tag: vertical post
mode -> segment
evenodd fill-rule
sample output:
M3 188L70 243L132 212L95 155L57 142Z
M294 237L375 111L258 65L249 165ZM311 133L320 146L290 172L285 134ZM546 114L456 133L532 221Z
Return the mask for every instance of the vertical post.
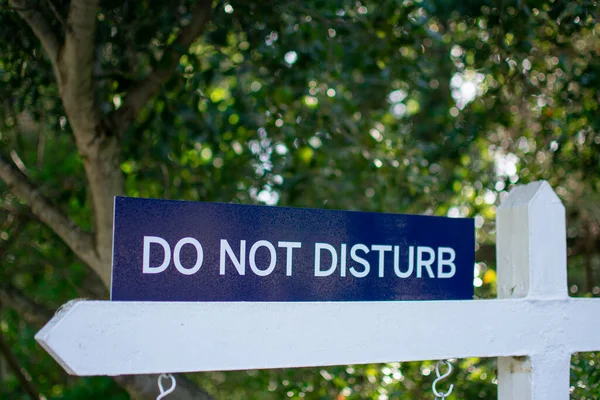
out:
M541 181L514 188L497 211L497 278L499 298L560 299L568 298L566 268L566 230L564 206L547 182ZM498 400L539 400L554 399L567 400L569 396L569 381L570 353L562 348L549 346L544 353L520 357L498 357ZM539 340L543 340L542 331Z

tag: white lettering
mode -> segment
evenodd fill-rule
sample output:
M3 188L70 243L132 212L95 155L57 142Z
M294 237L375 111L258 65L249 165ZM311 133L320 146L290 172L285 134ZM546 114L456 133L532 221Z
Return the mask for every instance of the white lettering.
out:
M332 274L335 270L337 266L337 253L334 247L329 244L325 243L315 243L315 268L314 275L319 277L328 276ZM326 270L321 270L321 250L326 250L330 252L332 257L331 266Z
M154 274L163 272L168 266L170 262L171 254L171 250L169 244L162 238L154 236L144 236L143 241L143 274ZM153 243L160 244L164 250L164 257L163 261L161 265L157 267L150 267L150 244Z
M414 250L413 246L409 246L409 254L408 267L406 272L402 272L400 269L399 257L400 255L400 250L399 246L394 246L394 271L396 275L400 278L407 278L413 273L414 265Z
M249 263L252 270L256 275L261 276L266 276L273 272L276 265L276 252L274 246L269 242L265 240L258 240L251 248L249 254ZM256 262L256 251L261 247L265 247L269 250L270 254L270 264L265 270L261 270L257 267Z
M431 268L431 266L435 260L435 254L434 250L430 247L423 246L419 246L417 249L417 278L422 278L422 268L425 267L430 278L436 278ZM424 259L423 256L425 253L429 255L429 259Z
M456 272L456 267L454 263L455 257L455 253L454 249L447 247L438 247L438 278L450 278L454 276ZM450 266L450 271L446 272L442 271L444 266ZM449 259L444 259L444 254L449 254Z
M191 275L195 273L199 270L202 265L203 261L203 250L201 244L195 239L190 237L186 237L179 240L174 249L173 259L175 266L179 272L185 275ZM192 244L196 249L197 257L195 265L191 268L185 268L181 263L180 257L180 253L181 249L185 244Z
M384 277L384 261L385 253L386 251L390 251L392 250L392 246L388 245L372 245L371 249L374 251L378 251L379 253L379 272L378 276L380 277Z
M347 248L347 244L343 243L341 246L340 266L340 276L345 278L346 274L346 260Z
M292 256L292 252L294 248L301 248L301 242L293 242L282 241L278 242L278 247L282 247L287 249L286 262L286 276L292 276L292 264L293 260Z
M369 273L370 269L370 265L368 261L361 257L356 254L357 251L360 250L366 253L370 252L369 251L368 247L363 244L357 244L351 247L351 258L358 263L364 265L364 271L360 272L353 267L350 268L350 271L355 277L360 278L365 277Z
M220 245L220 275L225 275L226 254L227 254L240 275L245 275L246 241L241 239L240 244L240 255L239 260L236 256L234 252L230 246L227 240L221 238Z

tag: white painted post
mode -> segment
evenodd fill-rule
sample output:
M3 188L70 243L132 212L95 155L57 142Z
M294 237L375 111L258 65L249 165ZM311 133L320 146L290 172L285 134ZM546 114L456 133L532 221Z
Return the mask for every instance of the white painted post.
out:
M548 183L542 181L514 188L497 211L497 250L498 298L525 298L534 300L567 299L565 208ZM498 357L498 398L524 400L569 399L569 383L570 351L560 346L554 345L542 349L538 353L520 357ZM539 331L540 337L558 335L562 332L547 332Z

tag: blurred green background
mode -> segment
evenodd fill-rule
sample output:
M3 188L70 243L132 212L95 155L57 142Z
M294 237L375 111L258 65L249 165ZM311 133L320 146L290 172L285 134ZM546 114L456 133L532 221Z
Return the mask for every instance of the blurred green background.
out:
M100 232L86 169L90 166L75 117L97 121L99 151L110 153L112 176L123 177L118 189L129 196L419 214L476 218L477 248L474 281L476 298L495 298L495 209L515 184L547 179L566 206L569 254L568 279L571 296L597 297L600 293L600 43L599 5L597 1L525 0L476 1L422 0L390 1L208 1L208 22L186 47L176 39L184 27L195 24L192 0L102 0L91 8L96 30L87 48L94 64L80 63L97 114L78 114L77 105L65 106L67 91L58 84L52 64L31 27L32 14L47 22L47 34L61 42L77 29L70 25L72 8L79 0L0 0L0 155L4 163L29 180L57 209L88 233ZM74 298L106 298L107 290L96 273L77 257L14 189L13 184L0 184L0 399L27 399L30 395L50 399L108 399L153 398L147 393L136 393L117 379L69 377L34 341L33 335L60 305ZM434 360L426 362L190 374L188 378L216 399L433 399ZM449 399L496 399L495 359L457 359L455 372L439 387L456 386ZM598 354L575 354L571 371L572 399L600 399ZM149 75L160 83L123 129L115 125L128 103L128 94Z

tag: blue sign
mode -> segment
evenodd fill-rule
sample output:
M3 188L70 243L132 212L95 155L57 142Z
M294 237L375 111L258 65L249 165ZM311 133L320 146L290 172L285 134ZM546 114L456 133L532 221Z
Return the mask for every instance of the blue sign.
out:
M117 301L371 301L471 299L473 295L474 237L474 220L468 219L377 213L144 199L117 197L115 201L114 239L111 299Z

